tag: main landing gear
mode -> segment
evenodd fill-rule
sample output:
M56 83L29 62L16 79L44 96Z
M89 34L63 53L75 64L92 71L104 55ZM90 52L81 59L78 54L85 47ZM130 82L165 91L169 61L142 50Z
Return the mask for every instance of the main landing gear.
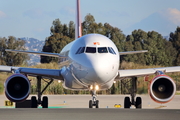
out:
M41 76L37 76L37 99L36 96L32 96L31 99L31 108L37 108L39 104L40 106L41 104L42 108L48 108L48 97L47 96L43 96L42 101L41 98L43 93L47 88L53 81L54 80L46 81L44 80L47 84L41 92L41 83L42 77Z
M96 107L94 108L99 108L99 100L96 99L97 95L96 94L96 90L92 90L91 92L92 98L92 100L89 100L89 108L93 108L94 105Z
M142 101L141 97L137 97L136 96L137 88L137 77L133 77L131 81L131 87L129 91L130 91L131 100L130 101L130 97L125 97L124 102L124 108L130 108L131 106L132 105L133 105L137 108L141 109L142 107ZM135 96L136 97L136 101L135 98Z

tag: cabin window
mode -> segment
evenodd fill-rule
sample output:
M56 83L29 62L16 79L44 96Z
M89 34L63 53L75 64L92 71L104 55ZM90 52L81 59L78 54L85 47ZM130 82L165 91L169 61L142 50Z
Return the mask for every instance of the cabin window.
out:
M107 48L105 47L98 47L98 53L108 53Z
M86 53L96 53L96 47L86 47Z

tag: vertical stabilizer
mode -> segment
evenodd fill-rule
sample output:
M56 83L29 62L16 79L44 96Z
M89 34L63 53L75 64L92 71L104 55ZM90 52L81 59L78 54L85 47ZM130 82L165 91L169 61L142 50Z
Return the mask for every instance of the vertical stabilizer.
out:
M77 4L76 9L76 22L75 35L75 39L80 38L82 35L82 28L80 16L80 0L77 0L76 6Z

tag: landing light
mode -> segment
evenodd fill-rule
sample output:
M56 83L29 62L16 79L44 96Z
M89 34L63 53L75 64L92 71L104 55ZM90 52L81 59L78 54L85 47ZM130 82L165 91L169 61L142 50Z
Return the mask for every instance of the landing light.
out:
M90 87L90 90L94 89L93 88L92 84Z
M95 89L93 90L99 90L99 86L97 85L93 86L92 84L90 87L90 91L91 90Z
M95 87L96 90L99 90L99 86L97 84Z
M61 80L58 80L58 83L61 83Z
M115 84L116 82L117 81L112 82Z

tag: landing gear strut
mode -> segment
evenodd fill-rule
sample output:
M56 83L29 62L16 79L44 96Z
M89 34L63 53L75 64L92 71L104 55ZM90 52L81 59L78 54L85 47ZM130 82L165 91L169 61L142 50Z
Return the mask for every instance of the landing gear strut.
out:
M97 95L96 94L96 90L92 90L91 92L92 98L92 100L89 100L89 108L93 108L94 105L96 107L94 108L99 108L99 100L96 99Z
M132 106L130 105L134 105L136 108L140 108L141 110L142 107L142 101L141 97L137 97L136 96L137 88L137 77L133 77L131 81L131 87L129 91L130 93L131 99L130 101L130 97L125 97L124 102L124 108L129 108ZM136 97L136 101L135 98L135 96Z
M36 96L32 96L31 99L31 108L37 108L39 104L40 106L41 104L42 108L48 108L48 97L47 96L43 96L42 101L41 98L43 93L47 88L53 81L52 78L50 81L46 81L44 80L47 84L41 92L41 83L42 77L41 76L37 76L37 98L36 100Z

